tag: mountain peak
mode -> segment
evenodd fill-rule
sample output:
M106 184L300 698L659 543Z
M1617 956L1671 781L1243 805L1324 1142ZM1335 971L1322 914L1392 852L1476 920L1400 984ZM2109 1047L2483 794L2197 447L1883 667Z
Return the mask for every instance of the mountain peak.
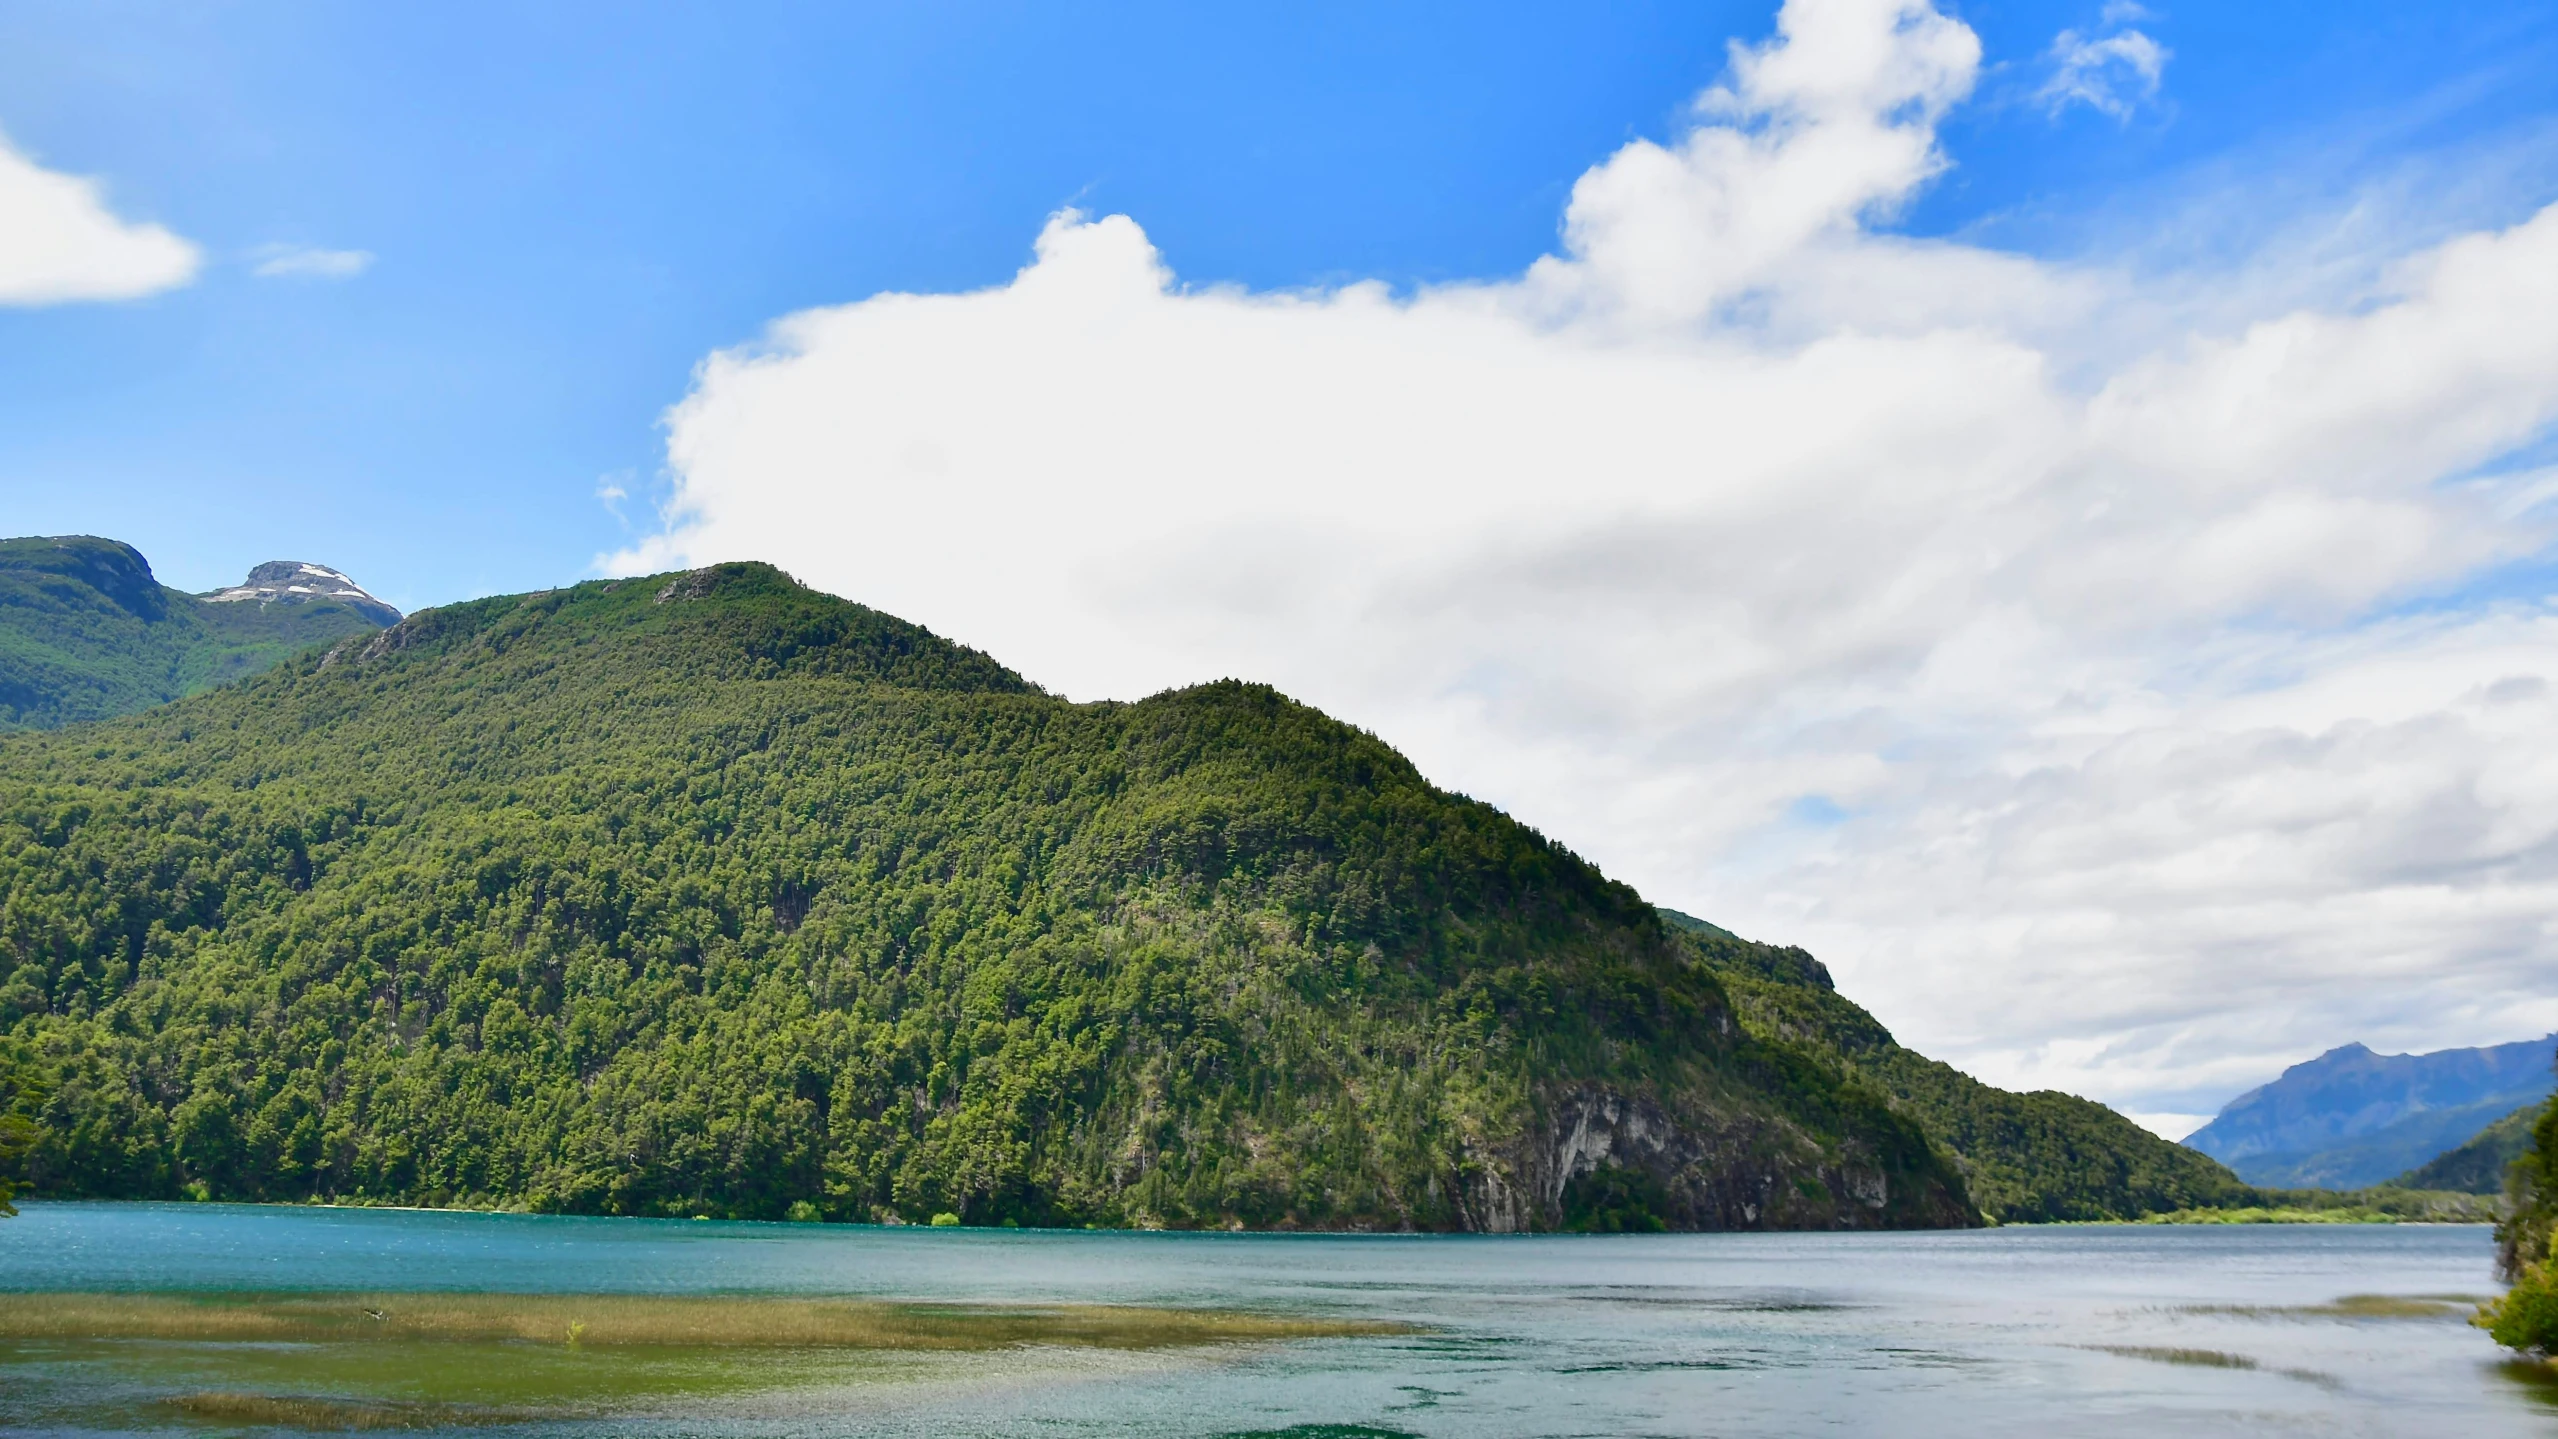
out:
M375 617L385 624L398 622L401 612L376 598L341 571L299 560L272 560L253 566L243 583L198 597L209 603L309 603L333 599Z
M0 540L0 570L39 582L68 581L91 592L96 599L144 622L157 622L167 614L167 600L147 560L133 547L120 541L84 535L22 537Z
M2552 1056L2558 1035L2510 1044L2416 1054L2378 1054L2361 1042L2345 1044L2285 1069L2279 1078L2234 1099L2183 1143L2229 1165L2250 1184L2355 1188L2405 1171L2458 1144L2524 1102L2536 1102L2550 1093Z

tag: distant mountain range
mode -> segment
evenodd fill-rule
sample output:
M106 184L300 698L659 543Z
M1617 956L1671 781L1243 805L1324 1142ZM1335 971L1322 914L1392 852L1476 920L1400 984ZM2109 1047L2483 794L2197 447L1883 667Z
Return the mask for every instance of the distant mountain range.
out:
M88 536L0 539L0 730L45 729L132 713L257 673L295 652L337 637L380 630L400 620L401 614L334 569L298 561L273 561L256 566L241 585L199 596L159 584L147 560L129 544Z
M2345 1045L2288 1069L2275 1081L2238 1097L2183 1143L2224 1163L2250 1184L2355 1189L2421 1170L2525 1106L2537 1106L2551 1094L2558 1036L2499 1046L2380 1056L2359 1043Z

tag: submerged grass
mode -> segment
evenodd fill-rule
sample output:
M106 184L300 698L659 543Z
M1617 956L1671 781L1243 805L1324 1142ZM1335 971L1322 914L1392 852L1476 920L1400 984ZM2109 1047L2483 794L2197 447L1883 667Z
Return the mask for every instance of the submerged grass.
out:
M554 1418L682 1413L699 1404L791 1404L807 1397L1038 1373L1068 1376L1195 1361L1175 1354L1224 1344L1418 1333L1412 1326L1220 1311L1126 1306L917 1304L816 1297L449 1293L60 1293L0 1294L0 1397L51 1391L111 1429L184 1423L310 1431L454 1429ZM0 1429L10 1425L13 1406L0 1402Z
M2254 1370L2260 1367L2256 1359L2232 1352L2189 1347L2118 1345L2091 1345L2083 1347L2115 1356L2183 1366L2241 1370Z
M1408 1326L1374 1322L1282 1317L1219 1311L1091 1305L972 1306L792 1297L401 1293L189 1294L34 1293L13 1295L0 1308L0 1339L141 1339L206 1342L520 1342L576 1348L655 1346L713 1349L985 1350L1031 1344L1135 1350L1218 1343L1411 1333Z
M2341 1382L2333 1375L2314 1370L2282 1367L2268 1369L2250 1356L2227 1351L2185 1346L2087 1345L2081 1347L2115 1356L2177 1366L2251 1372L2266 1372L2331 1390L2341 1389Z
M213 1391L184 1395L163 1402L166 1406L192 1418L264 1426L328 1430L388 1430L421 1429L510 1422L535 1416L475 1406L415 1402L401 1403L349 1401L331 1398Z
M2179 1313L2249 1318L2324 1319L2431 1319L2463 1317L2481 1300L2475 1295L2399 1295L2357 1294L2344 1296L2324 1304L2283 1306L2249 1305L2200 1305L2180 1307Z

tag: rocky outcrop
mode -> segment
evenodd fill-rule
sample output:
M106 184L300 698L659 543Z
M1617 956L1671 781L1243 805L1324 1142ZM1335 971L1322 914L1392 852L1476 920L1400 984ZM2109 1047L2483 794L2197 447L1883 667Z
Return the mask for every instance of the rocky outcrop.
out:
M1581 1220L1575 1185L1597 1181L1638 1194L1645 1216L1667 1229L1704 1231L1963 1227L1981 1222L1935 1156L1923 1150L1899 1157L1865 1153L1854 1142L1824 1144L1808 1133L1762 1115L1725 1121L1709 1115L1674 1116L1651 1096L1577 1086L1548 1096L1540 1119L1512 1152L1479 1160L1460 1204L1468 1229L1494 1233L1557 1230Z
M255 565L242 584L197 597L208 603L296 604L335 600L370 616L383 625L396 624L401 618L400 611L376 598L343 573L327 567L300 561L278 560Z

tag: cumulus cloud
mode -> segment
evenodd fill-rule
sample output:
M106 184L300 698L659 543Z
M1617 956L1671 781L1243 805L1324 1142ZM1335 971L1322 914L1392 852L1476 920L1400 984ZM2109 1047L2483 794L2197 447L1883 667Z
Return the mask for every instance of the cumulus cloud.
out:
M27 306L86 300L132 299L182 285L192 279L200 263L196 246L158 225L129 223L109 210L98 181L45 169L0 138L0 304Z
M1660 899L1755 935L1810 943L1905 1039L2003 1082L2062 1086L2148 1113L2193 1112L2345 1038L2418 1046L2508 1039L2558 1026L2544 977L2558 942L2558 769L2542 757L2558 667L2558 607L2442 599L2550 545L2549 478L2497 468L2558 423L2558 209L2374 266L2377 284L2329 303L2161 330L2161 314L2228 315L2246 302L2199 277L2038 260L1878 228L1946 164L1934 126L1972 90L1981 56L1970 30L1916 0L1789 0L1769 40L1737 48L1681 135L1607 156L1574 186L1558 251L1514 278L1395 294L1375 283L1280 294L1181 284L1132 218L1059 213L1011 282L969 294L891 294L781 318L758 344L710 355L670 419L665 530L604 564L620 573L748 556L972 642L1074 697L1125 696L1229 674L1262 678L1386 735L1442 782L1504 804Z
M263 278L304 278L337 279L353 278L370 267L376 257L368 251L331 249L287 244L271 244L253 252L253 274Z

